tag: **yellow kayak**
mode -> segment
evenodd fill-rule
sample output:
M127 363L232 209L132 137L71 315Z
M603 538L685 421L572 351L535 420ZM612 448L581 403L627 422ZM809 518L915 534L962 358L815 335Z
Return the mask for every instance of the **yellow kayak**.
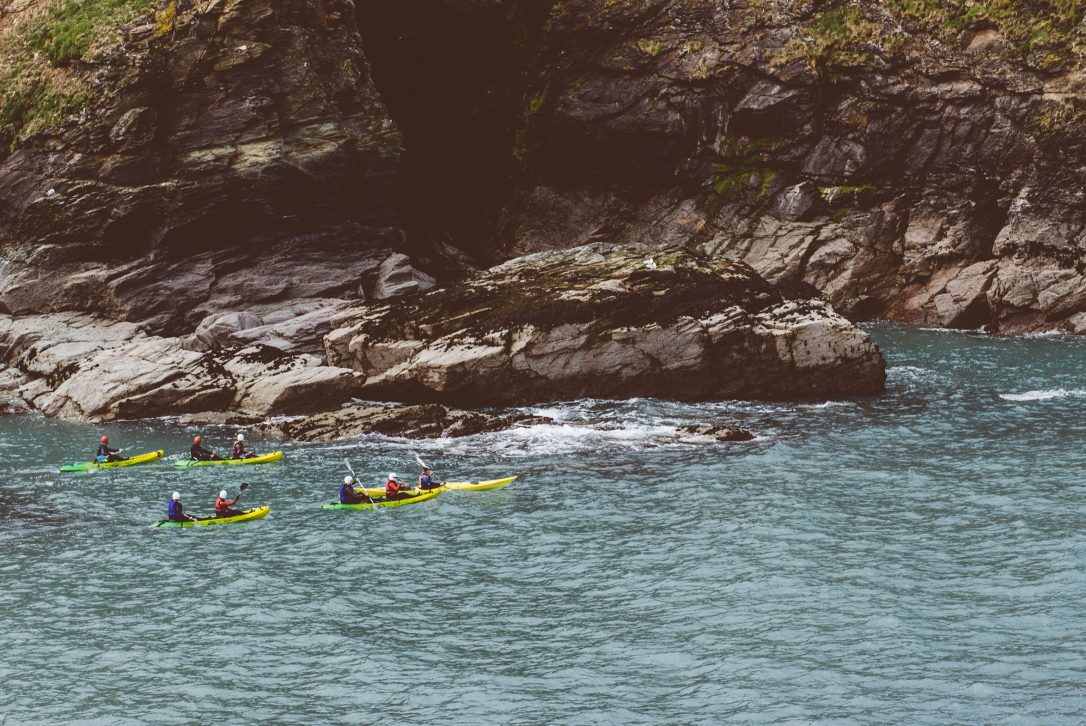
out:
M367 502L363 502L355 504L348 504L340 502L333 502L322 505L322 509L329 510L358 510L371 509L375 507L397 507L429 500L438 496L440 492L436 490L430 490L411 497L386 501L373 495L375 499L374 503ZM380 490L383 496L384 491Z
M245 510L240 515L231 517L199 517L194 521L178 521L162 520L149 526L153 528L189 527L230 524L263 519L270 511L270 507L266 505Z
M220 465L246 465L270 463L278 461L282 459L284 454L281 450L276 452L245 459L238 459L226 458L218 460L204 460L198 461L190 459L177 460L172 464L176 467L183 467L187 468Z
M516 480L516 476L506 478L476 482L446 482L441 486L434 489L426 490L439 492L446 491L479 491L496 489L504 487ZM383 496L385 492L384 486L379 488L356 488L357 493L364 493L370 496ZM417 488L403 490L411 493L421 491Z
M59 471L63 473L125 467L151 462L163 458L165 451L159 450L130 457L120 461L99 463L96 461L69 463L60 467Z

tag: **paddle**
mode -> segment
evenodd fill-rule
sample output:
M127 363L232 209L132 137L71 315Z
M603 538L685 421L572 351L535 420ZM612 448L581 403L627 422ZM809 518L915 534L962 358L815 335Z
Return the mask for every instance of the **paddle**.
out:
M368 493L363 485L361 493L363 494L376 511L378 508L372 497ZM358 483L358 478L353 469L349 460L347 459L343 459L346 466L353 479Z

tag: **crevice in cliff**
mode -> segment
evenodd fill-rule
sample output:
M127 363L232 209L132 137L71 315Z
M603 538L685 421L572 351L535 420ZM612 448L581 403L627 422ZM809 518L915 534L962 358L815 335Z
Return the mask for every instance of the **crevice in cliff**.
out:
M440 251L452 247L467 254L470 261L484 264L498 245L503 207L517 192L511 179L515 171L514 145L524 111L529 61L552 3L494 2L434 2L422 9L414 4L363 0L357 4L358 27L375 84L403 136L404 147L397 185L397 200L407 232L411 256L424 265L444 256Z

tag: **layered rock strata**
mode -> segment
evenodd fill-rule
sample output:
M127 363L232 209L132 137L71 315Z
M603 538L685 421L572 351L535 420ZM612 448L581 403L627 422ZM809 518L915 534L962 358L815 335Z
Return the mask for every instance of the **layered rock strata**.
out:
M876 393L883 390L885 361L869 337L820 300L807 297L791 298L740 263L702 257L684 250L594 245L567 251L531 255L499 265L456 287L440 289L395 304L354 306L333 319L334 330L325 338L328 362L364 373L363 396L378 399L482 405L509 405L585 397L655 396L685 400L716 398L800 398Z

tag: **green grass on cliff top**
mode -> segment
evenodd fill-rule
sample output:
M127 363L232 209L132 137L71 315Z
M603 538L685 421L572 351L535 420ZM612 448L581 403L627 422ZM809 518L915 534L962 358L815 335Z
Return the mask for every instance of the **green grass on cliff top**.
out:
M62 0L53 5L29 33L27 38L30 48L39 51L51 65L60 66L82 58L99 42L106 40L114 28L148 11L158 4L158 0Z
M17 30L0 50L0 138L12 145L33 132L58 125L66 118L91 102L93 93L79 73L71 68L74 63L85 60L98 47L115 41L114 32L117 27L138 17L160 4L159 0L55 0L48 9Z

